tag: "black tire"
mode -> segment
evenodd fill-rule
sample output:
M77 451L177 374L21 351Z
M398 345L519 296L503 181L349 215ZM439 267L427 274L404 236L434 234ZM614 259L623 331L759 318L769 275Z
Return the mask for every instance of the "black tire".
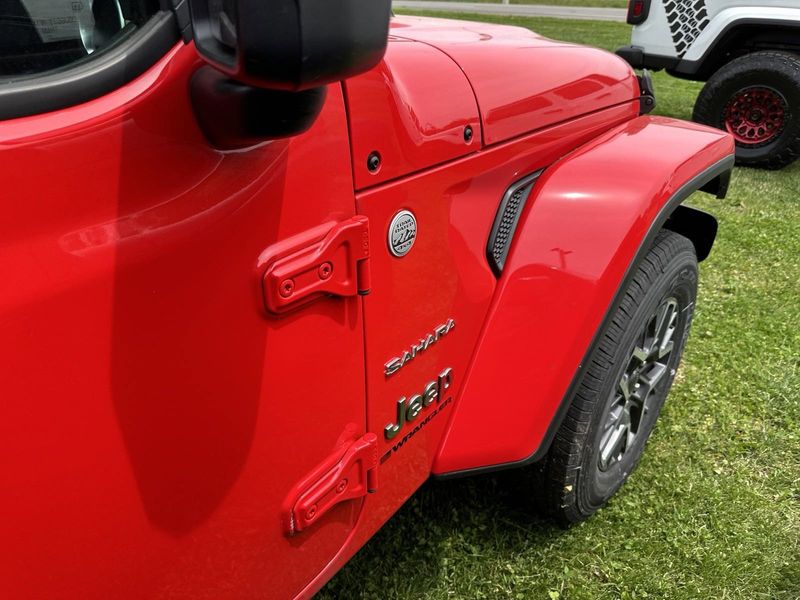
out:
M697 287L697 260L692 243L683 236L667 231L661 231L646 256L637 267L624 292L622 301L598 338L568 411L540 468L539 493L540 508L564 526L587 518L604 505L623 484L637 465L674 378L691 324ZM618 457L614 451L604 463L602 450L614 446L608 432L616 433L618 428L608 428L611 416L625 396L622 392L623 376L628 373L628 390L634 380L640 383L629 397L645 394L647 410L640 410L635 435ZM650 367L641 366L641 375L637 374L633 352L638 348L647 350L646 329L651 328L653 318L665 304L672 310L672 301L676 302L672 350ZM658 380L648 393L647 376ZM631 407L631 424L635 415Z
M726 115L735 99L750 90L765 90L769 93L774 93L777 103L771 106L780 105L781 116L777 127L767 120L764 133L773 137L759 141L753 141L746 144L737 139L736 152L737 164L758 168L779 169L791 163L800 156L800 57L794 54L775 51L760 51L740 57L724 65L708 80L697 98L693 114L694 121L725 130ZM760 108L752 113L759 115L758 120L764 122Z

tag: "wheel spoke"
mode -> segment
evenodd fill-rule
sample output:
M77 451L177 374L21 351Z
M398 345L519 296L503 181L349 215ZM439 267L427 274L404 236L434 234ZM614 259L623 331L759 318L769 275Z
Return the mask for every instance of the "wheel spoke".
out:
M660 318L661 320L658 331L659 331L656 343L658 351L657 358L662 359L671 352L674 346L673 337L677 324L678 316L677 304L674 300L670 299L664 306L663 312Z
M647 323L645 330L644 342L641 349L645 353L644 358L640 359L644 362L649 358L658 339L658 318L655 314Z
M669 337L666 342L659 345L659 349L657 357L659 359L663 359L671 353L674 348L674 343L671 338L672 336L672 332L670 332Z
M647 372L642 374L640 378L640 382L643 387L646 388L646 392L641 392L641 397L646 398L649 393L653 391L667 372L667 366L656 362Z
M645 347L647 343L644 343L635 347L632 353L632 357L636 359L641 363L645 363L648 358L650 353Z
M656 328L655 326L656 334L656 339L660 339L661 336L665 328L665 324L668 320L668 315L670 307L670 302L666 302L658 308L656 316Z
M626 402L629 401L633 393L632 387L633 383L628 373L623 373L622 377L619 383L619 389L621 393L623 398Z
M610 435L601 447L601 454L600 456L601 464L606 467L610 464L611 459L619 456L622 452L622 446L627 442L628 430L626 426L620 425L613 429Z
M615 400L615 403L610 412L605 426L607 431L608 430L618 426L624 413L624 407L626 403L623 398L618 396Z
M633 431L632 427L628 427L627 432L625 443L625 451L632 446L639 431Z
M629 430L631 424L630 405L626 405L621 416L620 421L620 425Z
M678 305L675 300L669 299L659 308L657 317L656 336L653 345L653 353L650 358L661 359L671 352L674 345L672 341L672 334L675 333L675 327L678 321Z

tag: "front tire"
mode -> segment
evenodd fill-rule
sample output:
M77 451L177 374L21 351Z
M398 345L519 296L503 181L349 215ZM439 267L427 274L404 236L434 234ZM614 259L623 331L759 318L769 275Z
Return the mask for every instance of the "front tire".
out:
M693 245L687 238L672 232L661 231L627 285L621 303L607 322L595 344L566 416L541 467L543 476L540 499L545 512L564 525L584 520L602 507L623 484L637 465L674 378L691 324L697 288L697 261Z
M789 53L770 51L763 51L746 55L727 63L708 80L698 96L694 109L693 120L727 131L735 137L737 165L773 169L782 168L800 157L800 57Z

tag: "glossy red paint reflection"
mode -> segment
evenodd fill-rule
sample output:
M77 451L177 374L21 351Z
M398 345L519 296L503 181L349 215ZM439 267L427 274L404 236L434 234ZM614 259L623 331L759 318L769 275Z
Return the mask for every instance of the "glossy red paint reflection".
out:
M694 124L657 117L639 117L594 140L545 171L538 180L522 214L513 245L479 341L465 387L433 468L437 474L523 460L536 452L551 421L640 244L663 205L683 184L732 153L732 138L721 132ZM486 398L496 398L492 410L486 410Z
M371 218L372 293L364 299L367 345L368 430L378 434L384 461L379 469L380 491L366 498L356 532L325 571L304 591L304 596L316 591L362 546L429 476L442 438L458 408L458 400L467 379L471 357L497 285L485 259L485 247L500 197L509 185L520 178L558 160L569 149L587 142L606 130L633 117L638 110L638 102L594 114L461 159L438 168L371 189L357 196L359 212ZM408 424L398 436L387 442L382 429L394 420L397 400L418 393L446 367L453 368L452 402L395 451L393 450L416 425ZM413 210L419 222L419 236L412 250L402 260L389 255L385 232L393 214L401 208ZM384 364L450 317L457 322L451 332L388 378L384 373Z
M395 40L389 42L385 60L370 72L346 81L344 85L349 113L352 154L356 187L362 189L460 157L481 148L480 122L477 105L469 83L458 65L437 49L426 44ZM375 170L368 169L368 158L373 152L380 156L380 166ZM472 135L465 139L465 130L468 126Z
M0 236L3 241L0 303L2 439L0 588L4 598L149 598L179 595L196 598L292 597L327 565L352 530L361 502L341 503L316 524L313 536L285 537L279 519L281 502L292 486L342 443L365 432L363 333L360 297L328 299L279 320L265 317L257 258L274 243L323 223L348 219L355 211L342 87L332 86L320 118L309 133L229 155L212 150L197 128L187 94L189 76L198 64L192 47L180 47L141 78L113 94L70 110L1 123L0 170Z
M177 46L145 74L109 95L61 111L0 123L0 340L0 450L4 459L0 475L0 589L4 598L309 598L370 538L430 475L517 460L535 450L640 241L666 199L692 176L734 150L729 137L715 130L661 118L639 118L638 88L632 70L607 53L554 42L518 28L405 18L395 20L386 60L367 74L329 88L323 111L308 133L234 152L218 152L204 139L191 109L188 80L201 64L191 44ZM487 265L486 246L500 199L512 183L545 168L527 205L500 281ZM449 368L453 375L440 399L387 439L384 428L397 420L398 400L420 394ZM417 221L416 242L405 257L392 256L387 243L390 221L400 210L411 210ZM389 375L384 365L452 318L452 331ZM341 272L325 271L325 285L314 279L319 255ZM303 294L296 303L280 295L286 280ZM381 167L370 173L366 158L377 150Z
M439 48L458 64L470 80L481 114L484 144L492 144L609 106L630 101L639 94L638 81L625 61L605 51L549 40L523 28L457 21L437 20L404 16L393 20L391 32L395 36L424 42Z

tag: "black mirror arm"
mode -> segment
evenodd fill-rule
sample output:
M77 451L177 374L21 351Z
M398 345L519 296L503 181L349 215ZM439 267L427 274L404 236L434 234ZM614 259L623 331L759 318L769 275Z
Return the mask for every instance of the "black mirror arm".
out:
M327 91L325 86L294 92L253 87L235 81L211 66L203 66L193 74L190 84L190 92L193 109L199 125L205 136L214 147L225 150L241 149L255 145L266 140L290 137L302 133L310 128L322 109Z

